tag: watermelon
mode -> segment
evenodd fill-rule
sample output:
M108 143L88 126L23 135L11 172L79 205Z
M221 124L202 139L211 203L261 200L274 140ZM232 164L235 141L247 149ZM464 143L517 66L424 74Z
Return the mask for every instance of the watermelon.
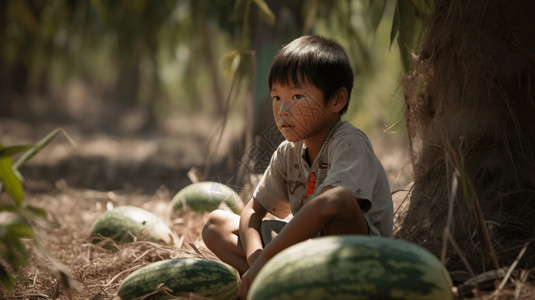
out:
M144 239L148 239L159 242L161 241L168 244L173 243L173 234L169 227L160 219L153 214L141 208L132 206L118 206L101 214L96 220L93 225L90 234L90 238L93 243L98 243L103 239L100 236L113 238L114 241L120 243L133 241L133 237ZM103 247L113 250L113 246L107 244Z
M236 299L237 295L239 280L239 274L235 269L228 265L219 261L197 258L177 258L175 259L170 259L150 264L132 273L122 282L117 294L122 300L137 298L154 292L160 284L170 289L169 294L176 297L188 297L191 293L198 296L216 299ZM165 295L160 292L154 298L161 298Z
M344 236L332 236L313 239L294 245L280 252L261 269L251 287L248 295L250 300L282 299L452 299L452 282L447 272L438 259L428 251L416 245L391 238L351 235Z
M219 182L207 181L194 183L183 188L173 197L172 202L174 211L178 211L187 206L192 210L199 213L206 212L210 212L218 208L221 203L225 203L235 214L240 214L241 210L241 201L239 195L231 188Z

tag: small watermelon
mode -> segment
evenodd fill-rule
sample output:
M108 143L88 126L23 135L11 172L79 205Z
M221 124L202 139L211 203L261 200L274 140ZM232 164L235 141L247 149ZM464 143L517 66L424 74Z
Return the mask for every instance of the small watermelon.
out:
M176 297L188 297L192 293L198 296L216 299L236 299L237 295L239 280L239 274L235 269L228 265L219 261L197 258L177 258L157 262L146 266L132 273L124 280L119 289L117 295L123 300L134 299L154 292L161 283L166 288L170 289L169 294ZM161 293L153 296L157 298L164 296Z
M250 288L249 300L279 299L452 299L452 282L447 272L438 259L426 250L416 245L391 238L350 235L351 236L332 236L313 239L292 246L280 252L263 267Z
M231 188L219 182L205 181L203 182L193 183L180 190L172 199L173 207L173 211L178 211L186 206L196 212L210 212L218 208L221 203L225 203L233 212L240 214L241 210L241 201L239 195Z
M90 234L90 238L93 243L99 243L102 239L100 236L113 238L113 240L120 243L133 241L133 236L140 238L147 238L157 242L162 241L168 244L173 243L173 234L169 227L160 219L153 214L141 208L132 206L119 206L105 212L97 218L92 227ZM112 245L104 245L105 248L113 249Z

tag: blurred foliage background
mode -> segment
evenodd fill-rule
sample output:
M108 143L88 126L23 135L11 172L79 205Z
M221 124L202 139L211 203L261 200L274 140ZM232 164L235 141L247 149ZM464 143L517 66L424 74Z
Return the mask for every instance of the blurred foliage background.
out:
M93 92L93 102L114 112L115 118L108 118L106 122L118 121L114 107L141 109L144 113L143 127L152 126L165 117L207 116L219 119L229 116L237 129L252 122L257 127L265 109L262 104L267 92L267 73L273 56L283 44L302 34L317 33L338 39L350 53L355 66L356 84L349 111L345 118L366 131L381 129L404 132L398 79L402 69L397 43L391 44L391 29L396 1L346 0L331 1L313 0L288 1L284 0L216 0L212 1L176 0L152 1L148 0L82 1L54 0L2 0L0 6L0 117L32 117L46 116L61 119L105 118L105 112L91 114L91 106L76 104L74 85Z
M242 188L248 181L246 172L261 173L264 165L248 166L261 158L268 161L273 149L277 147L266 75L278 48L303 34L315 33L337 39L347 49L354 65L356 83L347 114L343 118L372 135L395 133L395 142L406 139L399 77L410 63L409 50L414 48L419 13L427 5L425 0L0 0L0 133L21 132L16 127L26 123L31 124L32 131L52 125L54 127L77 126L77 131L89 132L105 131L113 134L112 138L97 136L101 143L86 143L86 152L79 148L74 159L59 160L65 151L51 150L43 164L24 170L50 181L52 187L61 178L69 178L69 185L109 190L127 186L125 181L147 188L151 177L158 186L167 183L173 192L185 184L186 178L177 178L175 169L189 169L201 160L204 168L201 179L216 176L220 181ZM28 221L0 224L12 232L0 244L13 246L0 253L15 271L26 264L27 256L20 238L34 237ZM20 198L13 197L14 204L1 197L0 202L11 203L0 211L16 212L26 220L34 218L35 211L28 211L22 192ZM213 131L204 144L206 149L181 150L203 144L183 135L207 124ZM10 158L13 140L8 141L5 148L0 143L4 167L0 175L12 173ZM171 163L165 157L152 168L140 161L155 160L153 156L184 151L185 155L169 155L172 160L183 160L183 163ZM180 130L171 130L172 141L154 138L156 131L181 126ZM0 265L0 283L12 286L13 279L8 271ZM271 145L257 144L256 136L269 135ZM119 144L120 155L110 155L112 146ZM0 176L0 184L9 187L7 177ZM87 145L98 145L100 157ZM221 137L227 135L227 145L220 146ZM13 175L10 182L18 185L22 184ZM228 152L214 159L214 152ZM142 135L145 137L138 142L133 137ZM81 154L93 155L84 160Z

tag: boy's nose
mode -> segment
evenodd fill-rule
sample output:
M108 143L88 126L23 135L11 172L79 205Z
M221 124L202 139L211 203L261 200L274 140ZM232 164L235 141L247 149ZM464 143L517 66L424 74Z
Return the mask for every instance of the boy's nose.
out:
M279 106L278 116L288 116L290 115L291 101L286 101L282 100Z

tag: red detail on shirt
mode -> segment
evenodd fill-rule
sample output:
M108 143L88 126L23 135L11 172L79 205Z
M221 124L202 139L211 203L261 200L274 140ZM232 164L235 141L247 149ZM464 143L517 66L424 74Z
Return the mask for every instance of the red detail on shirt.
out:
M306 182L306 191L303 197L304 198L314 193L315 191L317 179L316 175L311 171L309 174L309 175Z

